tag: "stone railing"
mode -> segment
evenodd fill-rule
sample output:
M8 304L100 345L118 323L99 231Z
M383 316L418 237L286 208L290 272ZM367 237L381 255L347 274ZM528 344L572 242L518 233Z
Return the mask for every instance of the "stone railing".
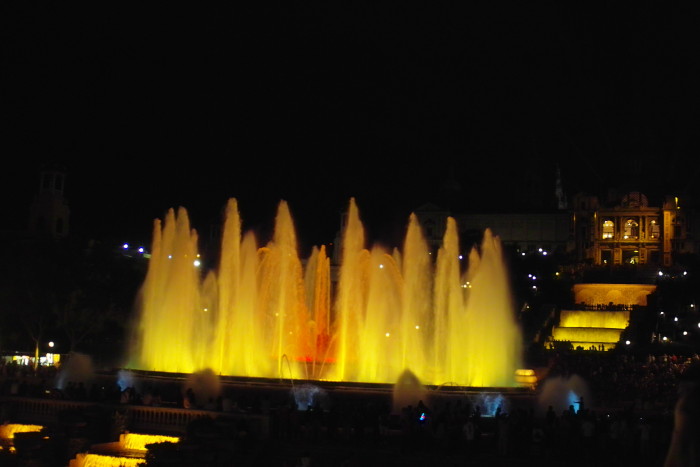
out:
M133 432L173 434L184 434L189 423L199 418L209 418L234 423L244 423L246 428L251 435L261 438L267 438L270 434L270 424L268 415L242 412L228 412L162 407L121 404L103 404L90 402L5 396L0 398L1 418L0 423L9 422L43 424L58 423L61 412L76 410L84 410L97 406L115 414L119 413L124 421L124 428Z

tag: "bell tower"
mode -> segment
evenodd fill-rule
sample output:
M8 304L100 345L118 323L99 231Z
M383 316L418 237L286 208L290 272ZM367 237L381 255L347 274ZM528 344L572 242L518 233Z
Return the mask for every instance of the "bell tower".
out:
M30 208L29 225L29 231L33 236L41 238L62 238L67 236L69 232L69 219L70 211L64 196L65 181L66 177L65 170L62 166L54 164L42 166L40 173L39 188Z

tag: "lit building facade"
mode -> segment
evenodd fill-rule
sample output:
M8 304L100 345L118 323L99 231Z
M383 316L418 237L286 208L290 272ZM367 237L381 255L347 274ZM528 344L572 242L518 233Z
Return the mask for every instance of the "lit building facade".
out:
M666 196L660 206L650 206L647 197L639 192L630 192L621 197L618 201L603 205L596 196L578 194L573 201L573 229L575 233L575 251L578 261L599 265L647 264L668 267L674 265L674 254L697 254L697 243L693 236L693 218L690 210L684 210L678 197Z
M542 250L571 257L574 262L592 265L618 265L633 264L669 267L674 265L676 254L700 254L700 248L693 234L698 217L693 215L694 209L686 209L677 197L666 196L658 206L650 205L646 196L639 192L630 192L602 204L597 196L582 194L574 196L572 206L545 212L515 213L470 213L454 214L431 204L422 205L415 211L422 224L429 243L436 249L441 243L447 216L451 215L455 218L463 244L467 247L477 241L484 229L489 228L504 244L523 252Z

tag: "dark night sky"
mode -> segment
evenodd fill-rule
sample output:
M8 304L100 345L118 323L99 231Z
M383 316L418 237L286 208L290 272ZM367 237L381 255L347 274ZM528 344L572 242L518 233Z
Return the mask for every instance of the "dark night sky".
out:
M409 211L426 201L441 202L440 187L452 178L462 187L461 210L539 208L552 193L555 166L559 166L568 192L621 185L653 194L697 192L698 60L697 14L683 5L648 2L610 2L600 7L554 2L280 2L217 2L215 6L195 4L111 3L4 2L0 8L0 114L2 154L13 166L2 171L3 198L9 224L21 222L35 188L38 164L58 160L68 166L67 196L72 208L72 226L97 236L150 237L151 221L170 207L182 205L189 209L196 229L217 221L227 198L238 197L246 226L263 228L271 222L279 199L288 199L303 242L318 244L331 241L349 197L355 195L372 235L388 238L402 228Z

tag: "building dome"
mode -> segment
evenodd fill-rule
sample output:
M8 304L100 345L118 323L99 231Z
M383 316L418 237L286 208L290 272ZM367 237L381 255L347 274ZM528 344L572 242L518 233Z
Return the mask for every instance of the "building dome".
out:
M635 208L644 207L648 207L648 202L647 197L643 194L639 192L631 192L623 196L621 203L622 207Z

